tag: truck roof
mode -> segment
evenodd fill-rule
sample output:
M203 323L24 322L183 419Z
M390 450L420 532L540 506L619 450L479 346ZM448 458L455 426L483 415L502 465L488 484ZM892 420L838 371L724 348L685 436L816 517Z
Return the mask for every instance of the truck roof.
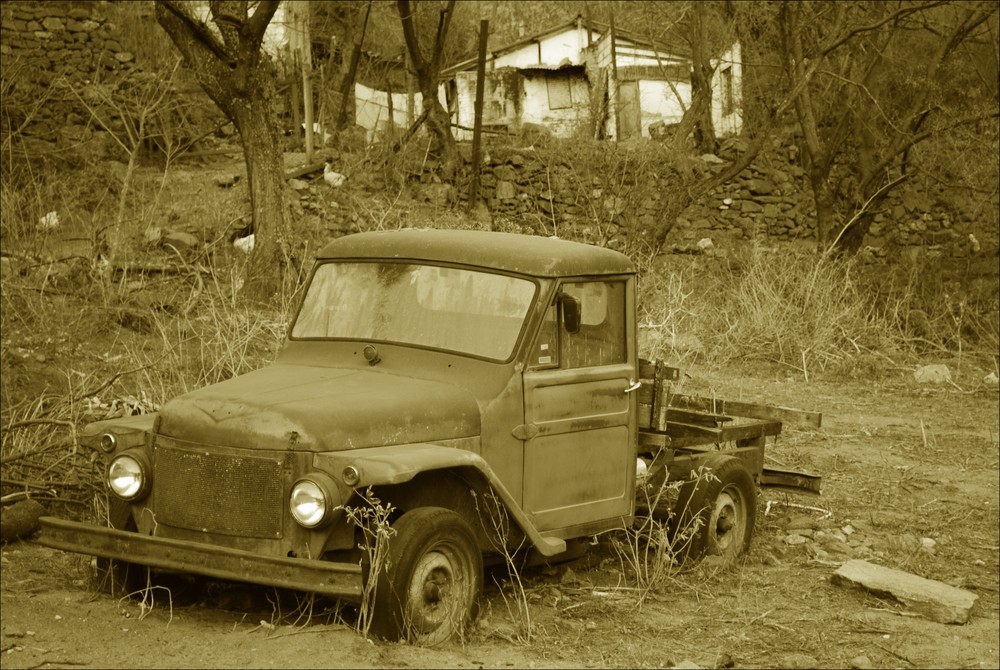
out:
M605 248L553 238L497 232L462 230L407 229L395 231L382 231L354 234L337 239L324 246L317 254L318 260L341 258L362 259L392 258L452 263L482 267L534 276L552 277L582 275L608 275L636 273L634 263L624 254Z

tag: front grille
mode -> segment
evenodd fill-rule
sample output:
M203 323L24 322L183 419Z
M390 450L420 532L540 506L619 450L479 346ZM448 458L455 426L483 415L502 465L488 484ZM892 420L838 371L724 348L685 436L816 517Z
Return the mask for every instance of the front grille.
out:
M257 538L281 538L283 512L285 505L282 482L283 459L275 455L265 456L228 455L208 453L202 448L180 448L158 444L154 449L153 491L158 522L166 525L211 533Z

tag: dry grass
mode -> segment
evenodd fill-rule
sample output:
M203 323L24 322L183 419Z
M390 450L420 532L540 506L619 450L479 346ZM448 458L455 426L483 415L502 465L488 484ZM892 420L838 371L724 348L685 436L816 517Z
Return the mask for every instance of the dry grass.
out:
M852 260L820 257L815 252L788 248L766 248L754 243L725 257L669 257L640 275L640 349L679 365L709 361L720 366L753 363L779 367L807 381L820 376L832 378L854 377L861 371L877 377L907 369L929 355L968 364L972 369L993 370L998 342L995 279L962 286L944 281L936 282L917 273L888 273L886 278Z

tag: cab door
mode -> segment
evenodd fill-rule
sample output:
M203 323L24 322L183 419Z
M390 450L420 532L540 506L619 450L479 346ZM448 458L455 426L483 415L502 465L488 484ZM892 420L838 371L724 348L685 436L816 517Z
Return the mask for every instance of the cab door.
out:
M533 347L523 377L525 425L521 427L524 443L523 506L539 530L598 528L602 520L616 519L633 513L636 446L636 397L632 390L636 362L634 324L628 316L634 308L634 279L628 278L563 282L555 293Z

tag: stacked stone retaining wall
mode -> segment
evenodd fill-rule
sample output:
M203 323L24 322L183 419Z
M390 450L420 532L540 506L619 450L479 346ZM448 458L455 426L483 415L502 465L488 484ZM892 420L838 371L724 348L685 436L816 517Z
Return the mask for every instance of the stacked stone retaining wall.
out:
M495 220L518 221L547 234L570 228L579 236L590 241L622 245L624 236L650 231L665 223L671 228L666 245L682 251L709 237L717 244L750 239L809 242L815 239L815 208L803 168L797 164L797 145L788 136L736 177L685 209L673 222L663 222L671 179L671 168L640 160L632 161L636 174L613 175L599 174L587 180L580 169L566 160L545 159L536 149L491 148L480 176L480 197ZM998 248L997 213L1000 208L995 195L983 202L936 185L933 180L900 186L890 194L878 210L866 240L866 254L877 260L920 252L932 257L965 258ZM693 159L689 168L706 174L723 169L725 161L713 155ZM467 184L459 184L457 197L465 197Z
M69 87L132 68L136 58L121 45L114 25L99 13L102 3L61 1L31 2L11 0L0 4L0 54L5 72L6 95L11 97L5 105L5 110L13 110L17 116L9 121L23 137L53 142L79 139L79 130L87 125L87 115Z

